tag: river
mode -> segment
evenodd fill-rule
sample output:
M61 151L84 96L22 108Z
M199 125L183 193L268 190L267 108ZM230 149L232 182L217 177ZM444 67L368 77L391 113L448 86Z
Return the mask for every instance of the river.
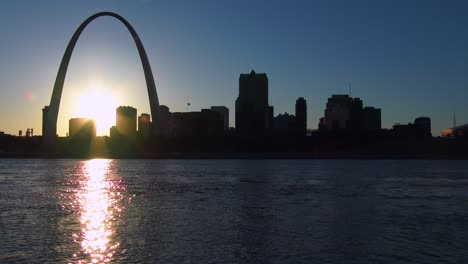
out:
M464 161L404 161L301 160L73 160L5 159L0 161L0 263L269 263L468 263L468 163Z

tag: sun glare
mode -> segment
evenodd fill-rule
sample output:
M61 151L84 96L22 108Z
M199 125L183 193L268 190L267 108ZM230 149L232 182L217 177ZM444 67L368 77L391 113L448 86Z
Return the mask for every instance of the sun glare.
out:
M81 232L73 235L76 241L81 241L81 249L72 257L77 258L82 252L91 260L90 263L106 263L110 262L120 244L115 239L116 230L113 224L122 209L119 204L122 198L121 189L118 178L112 178L109 173L113 163L109 160L103 160L98 159L82 162L83 181L81 181L81 188L77 193L77 199L75 200L78 204L80 209L80 221L82 225ZM89 263L85 260L81 260L77 263Z
M97 135L105 135L109 134L109 130L111 126L115 125L115 110L117 106L117 102L114 96L107 92L103 90L99 89L93 89L83 94L76 100L75 111L75 117L90 118L94 120L96 125L96 131Z

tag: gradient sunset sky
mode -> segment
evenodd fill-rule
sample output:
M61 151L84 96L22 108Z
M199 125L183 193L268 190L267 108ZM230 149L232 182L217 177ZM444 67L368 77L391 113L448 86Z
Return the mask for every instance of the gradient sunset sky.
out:
M287 112L293 114L296 97L305 97L308 105L308 128L316 129L324 110L327 98L334 94L348 94L348 84L352 82L352 96L362 98L364 105L382 108L382 126L390 129L394 123L409 123L419 116L431 116L434 135L440 135L440 130L451 126L453 112L457 115L458 124L468 123L468 1L370 1L273 1L177 1L147 1L3 1L0 10L0 131L14 135L21 129L34 128L35 134L41 134L42 107L49 104L53 86L61 59L70 38L81 22L96 12L111 11L120 14L130 22L138 33L146 49L155 77L160 103L168 106L171 111L195 111L215 105L224 105L230 109L230 122L233 127L239 74L254 71L267 73L269 80L269 100L276 114ZM82 34L73 54L66 78L59 117L58 135L65 135L68 130L68 120L75 115L76 98L96 88L113 95L118 105L130 105L138 108L138 114L150 112L143 72L136 48L126 28L114 18L102 17L92 22Z

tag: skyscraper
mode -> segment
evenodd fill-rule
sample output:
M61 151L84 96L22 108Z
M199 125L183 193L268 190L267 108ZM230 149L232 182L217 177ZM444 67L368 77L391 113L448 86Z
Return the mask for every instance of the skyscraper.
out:
M381 109L372 107L364 107L362 114L362 126L364 130L380 130L381 128Z
M296 127L298 135L302 135L300 136L306 135L307 125L307 105L306 101L303 97L299 97L296 101L295 109L296 121Z
M172 133L174 129L174 123L172 118L172 114L167 106L163 105L160 105L159 110L160 114L159 116L160 120L157 121L160 125L159 129L160 135L166 137L174 135Z
M73 118L69 120L69 136L70 140L78 142L91 142L96 136L96 127L94 121L94 120L86 118Z
M242 135L260 135L265 133L272 127L268 102L268 79L265 73L256 74L253 70L248 74L240 74L239 81L239 95L236 101L235 114L236 132Z
M145 139L149 138L151 134L151 122L150 115L145 113L142 113L138 118L138 131L139 137L141 137Z
M56 123L54 123L53 111L52 110L50 106L46 106L41 110L43 110L42 129L42 134L44 146L51 147L55 145L55 141L57 136L56 133Z
M223 124L224 130L228 130L229 126L229 110L227 107L223 106L213 106L211 107L211 111L213 111L219 113L223 121Z
M116 109L116 129L119 135L123 137L133 137L136 135L137 125L137 111L135 108L128 106L121 106Z
M419 117L415 119L414 124L416 128L420 134L421 135L425 137L430 137L432 136L431 129L431 119L428 117Z
M328 99L324 115L324 123L328 131L331 131L341 129L349 128L351 117L351 107L350 107L352 99L347 95L332 95L332 97Z
M353 98L348 95L332 95L332 97L328 99L326 106L324 119L320 124L320 130L324 130L333 131L345 129L352 132L373 131L381 130L381 109L372 107L363 107L363 101L359 98Z
M360 98L353 98L348 95L332 95L332 97L328 99L326 106L324 120L324 124L328 131L332 131L341 129L356 130L356 131L362 129L362 123L363 103Z

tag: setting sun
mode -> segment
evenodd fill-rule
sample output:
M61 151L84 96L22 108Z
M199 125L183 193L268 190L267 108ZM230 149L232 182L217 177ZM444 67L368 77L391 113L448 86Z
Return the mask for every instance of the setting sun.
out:
M90 118L94 120L96 125L96 131L97 135L107 135L109 131L109 128L115 124L115 110L117 106L117 102L114 96L106 91L99 89L92 89L83 94L76 100L75 109L75 116L77 117Z

